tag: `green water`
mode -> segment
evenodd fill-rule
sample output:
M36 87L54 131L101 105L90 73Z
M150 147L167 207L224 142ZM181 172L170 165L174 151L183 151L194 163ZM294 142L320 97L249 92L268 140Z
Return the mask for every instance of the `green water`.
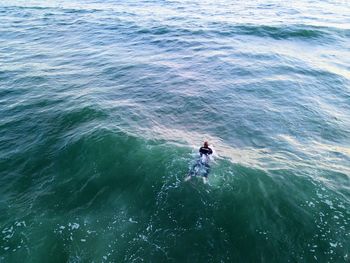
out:
M296 3L249 1L118 1L66 1L4 1L0 3L0 164L0 262L350 262L350 117L349 20L350 6L344 1L300 1ZM208 140L215 151L208 184L197 178L183 182L204 140Z

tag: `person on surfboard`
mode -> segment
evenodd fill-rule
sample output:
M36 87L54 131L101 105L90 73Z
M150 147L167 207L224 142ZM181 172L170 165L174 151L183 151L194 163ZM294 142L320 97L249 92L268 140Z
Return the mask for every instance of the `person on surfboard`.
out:
M185 181L188 181L192 176L196 176L199 168L203 167L204 169L204 173L202 174L203 178L203 180L206 184L207 180L207 177L210 171L209 160L210 157L209 157L213 152L209 145L207 141L205 141L203 146L199 148L200 157L190 170L188 175L185 179Z

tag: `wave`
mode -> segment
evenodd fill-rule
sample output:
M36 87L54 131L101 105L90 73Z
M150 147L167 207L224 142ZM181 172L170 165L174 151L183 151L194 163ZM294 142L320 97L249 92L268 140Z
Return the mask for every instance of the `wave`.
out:
M108 255L114 261L137 258L182 261L181 251L190 244L196 248L186 253L186 257L198 257L200 262L211 257L225 261L238 261L242 258L254 262L283 246L291 250L300 238L311 239L312 245L330 247L329 241L341 245L346 242L346 201L340 196L324 188L320 183L314 182L304 175L296 176L292 170L265 171L231 163L227 160L219 160L213 167L209 180L211 185L203 185L200 180L183 181L191 156L189 148L175 146L163 141L146 140L123 132L104 129L98 129L79 136L55 153L53 158L43 154L33 154L25 166L17 167L16 173L1 179L13 195L7 197L7 201L12 203L12 208L2 208L7 221L2 226L0 234L5 248L24 243L32 251L38 248L45 251L52 245L44 243L32 245L33 240L22 237L46 230L43 236L64 247L69 247L72 242L77 242L78 255L83 261ZM296 250L297 256L312 257L312 253L301 244ZM324 242L318 242L314 237L337 229L337 237L326 236ZM84 244L93 244L95 240L103 243L98 250L85 249ZM245 253L252 243L260 243L259 253ZM59 246L51 246L51 252L58 255L63 248ZM73 247L65 251L67 257L77 253ZM294 259L288 252L282 252L285 258ZM337 251L334 256L340 258L341 252ZM319 219L320 211L327 212ZM15 229L13 237L7 233ZM272 262L278 262L277 253ZM270 242L260 242L267 239L274 240ZM320 229L312 227L319 224ZM13 216L13 209L18 213Z
M260 37L269 37L277 40L290 39L312 40L313 39L327 39L331 40L337 37L348 37L350 34L350 30L327 27L312 26L306 25L280 25L276 26L264 25L231 25L216 23L210 25L206 28L197 29L195 28L179 28L167 26L155 26L147 28L141 28L135 32L138 34L163 35L183 36L184 35L195 35L207 37L215 35L230 37L240 35L244 35Z
M8 5L6 6L1 6L2 9L1 12L9 12L26 11L45 11L46 13L45 15L53 15L53 13L47 13L49 11L60 11L64 12L68 14L87 14L96 12L101 10L95 9L82 8L74 7L70 7L72 8L59 6L51 5L52 6L44 5L27 5L29 6L21 5Z
M325 31L318 28L301 26L278 26L258 25L260 26L252 25L245 25L241 26L235 26L232 30L232 32L240 34L256 36L263 37L270 37L276 39L284 39L295 38L310 39L324 37L328 36ZM229 34L231 33L229 30Z
M350 37L350 29L333 27L319 26L300 24L279 24L275 25L259 24L233 24L221 22L210 22L201 27L190 27L172 26L162 23L156 25L152 22L148 21L140 23L136 21L131 21L128 17L125 21L125 14L120 15L118 11L113 11L117 17L113 20L109 20L107 25L100 21L92 22L82 20L76 21L76 23L84 24L85 23L105 29L113 31L124 32L130 36L145 35L181 37L182 36L194 36L213 37L217 36L224 37L232 37L242 35L261 37L267 37L278 40L292 39L307 40L320 40L333 41ZM101 10L89 9L80 9L56 7L49 7L31 6L33 7L8 6L1 9L13 11L20 9L36 9L48 11L58 10L69 15L76 13L83 16L86 14L98 12ZM70 21L66 21L61 25L73 25L75 22ZM44 19L49 19L49 13L45 15Z

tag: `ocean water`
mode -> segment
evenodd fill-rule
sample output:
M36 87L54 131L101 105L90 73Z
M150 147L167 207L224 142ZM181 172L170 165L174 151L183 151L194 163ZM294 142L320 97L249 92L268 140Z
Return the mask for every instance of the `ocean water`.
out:
M0 9L0 262L290 262L350 262L350 3L346 1L281 1L178 0L86 1L81 0L35 1L1 0ZM204 140L208 140L215 150L208 185L196 178L188 182L183 181Z

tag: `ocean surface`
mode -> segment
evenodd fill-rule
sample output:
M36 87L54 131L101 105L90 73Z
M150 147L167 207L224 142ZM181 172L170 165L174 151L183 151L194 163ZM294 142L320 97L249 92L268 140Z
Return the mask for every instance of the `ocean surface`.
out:
M350 1L301 1L157 0L85 1L81 0L35 1L1 0L0 5L0 262L268 262L350 262ZM194 161L204 140L208 140L215 152L207 185L198 177L184 183L185 177Z

